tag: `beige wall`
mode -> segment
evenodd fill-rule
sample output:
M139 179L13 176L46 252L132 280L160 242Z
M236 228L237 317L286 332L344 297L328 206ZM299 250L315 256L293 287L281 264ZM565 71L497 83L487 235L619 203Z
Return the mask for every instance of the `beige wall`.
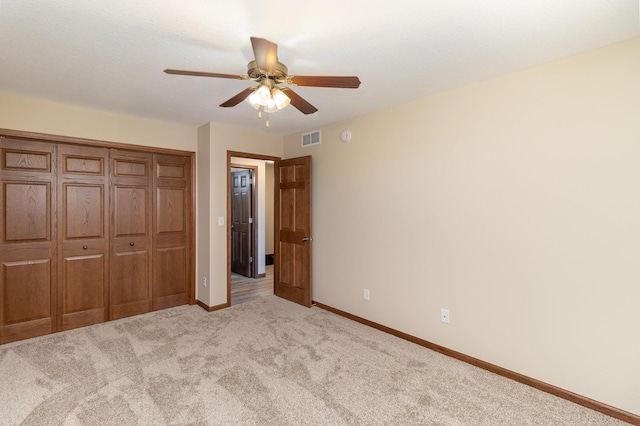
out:
M198 145L208 144L209 148L208 160L201 157L198 164L208 169L198 171L208 177L207 181L199 180L198 185L205 185L199 189L207 192L209 196L208 217L198 218L198 226L202 225L202 220L208 220L209 233L198 232L198 250L209 249L208 263L199 262L196 275L200 277L207 276L210 285L207 289L203 288L201 281L198 285L198 298L210 306L218 306L227 303L227 236L226 232L227 192L227 151L233 151L280 157L282 156L283 144L282 137L265 132L257 132L217 123L211 123L200 128L198 134ZM225 217L225 226L218 226L217 217Z
M313 155L314 300L634 413L640 413L640 266L640 39L627 42L409 103L322 128L323 144L301 149L299 133L285 137L284 157ZM345 145L338 138L344 128L352 131L353 139ZM451 324L440 323L440 308L450 309ZM371 301L363 301L363 288L371 289Z
M52 134L57 135L101 140L105 141L192 151L196 152L197 142L197 129L193 127L130 116L39 99L24 97L0 92L0 128Z
M197 184L196 239L196 299L202 301L206 306L211 306L210 301L210 283L209 277L210 251L209 236L211 233L211 227L216 224L216 218L211 218L210 183L210 124L206 124L198 128L198 135L196 161Z

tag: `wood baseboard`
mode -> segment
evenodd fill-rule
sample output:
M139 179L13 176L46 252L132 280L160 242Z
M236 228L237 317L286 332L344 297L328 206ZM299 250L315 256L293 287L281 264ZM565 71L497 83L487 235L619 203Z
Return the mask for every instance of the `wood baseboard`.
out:
M197 305L201 307L205 310L209 312L211 312L223 309L228 307L231 306L227 303L222 304L214 306L209 306L199 300L197 300Z
M640 416L611 406L572 392L538 380L507 369L470 356L436 344L349 313L315 301L314 305L320 308L395 336L459 360L499 375L516 381L553 395L634 425L640 425Z

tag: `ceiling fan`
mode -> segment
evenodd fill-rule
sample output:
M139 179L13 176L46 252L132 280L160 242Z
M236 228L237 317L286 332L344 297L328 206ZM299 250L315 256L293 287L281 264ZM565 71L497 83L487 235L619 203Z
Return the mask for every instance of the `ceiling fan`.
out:
M223 107L234 107L245 99L257 110L260 118L262 112L275 112L287 106L289 103L305 114L314 114L318 109L304 99L287 86L278 86L284 83L288 85L339 88L358 88L361 82L357 76L289 76L287 67L277 60L277 44L262 38L250 37L255 59L247 64L247 75L240 75L170 69L163 70L168 74L246 80L257 81L258 85L246 89L219 105Z

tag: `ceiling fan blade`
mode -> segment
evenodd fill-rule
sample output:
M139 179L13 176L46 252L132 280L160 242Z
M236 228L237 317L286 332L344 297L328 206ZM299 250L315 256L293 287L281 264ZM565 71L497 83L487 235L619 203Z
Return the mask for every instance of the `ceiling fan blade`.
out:
M251 42L254 54L256 65L265 72L272 73L276 70L277 60L277 44L274 43L262 38L251 37Z
M315 113L318 109L312 105L288 87L283 87L282 89L286 95L290 98L291 102L290 103L301 112L306 115Z
M169 69L165 69L164 72L168 74L180 75L193 76L208 77L223 78L244 80L250 78L246 75L224 74L218 73L204 72Z
M232 107L237 105L248 97L255 89L255 87L251 87L244 90L231 98L220 105L220 107Z
M358 88L361 83L357 76L289 76L287 80L291 84L299 86L329 87L336 88Z

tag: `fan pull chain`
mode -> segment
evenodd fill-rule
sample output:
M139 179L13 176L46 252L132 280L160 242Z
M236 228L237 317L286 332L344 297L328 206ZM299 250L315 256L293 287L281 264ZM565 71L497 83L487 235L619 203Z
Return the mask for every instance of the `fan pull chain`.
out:
M268 120L269 114L268 112L265 108L265 114L266 120L265 125L268 129L269 127L269 118ZM258 107L258 118L261 119L262 117L262 111L263 107L259 106L261 107Z

